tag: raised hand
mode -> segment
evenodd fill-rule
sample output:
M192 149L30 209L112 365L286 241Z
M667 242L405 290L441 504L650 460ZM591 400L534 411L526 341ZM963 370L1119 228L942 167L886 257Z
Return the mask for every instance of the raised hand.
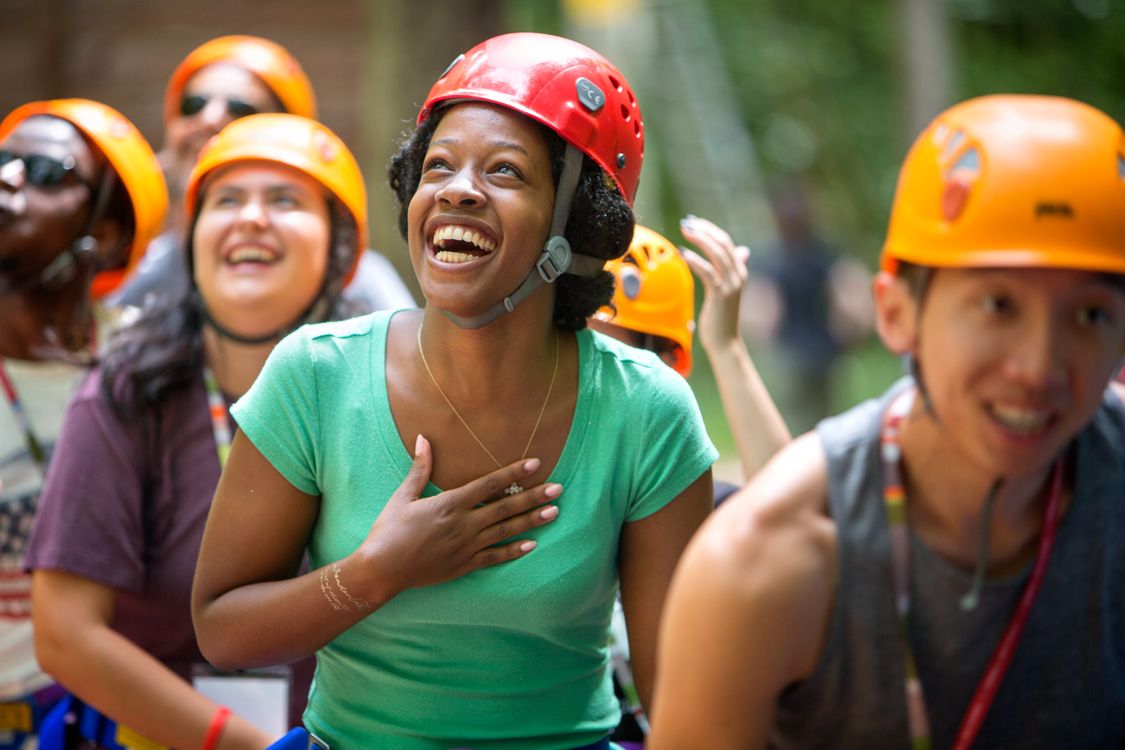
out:
M710 221L689 215L681 221L681 230L684 237L698 246L703 254L684 248L680 248L690 268L702 281L705 293L696 331L708 356L730 428L737 447L745 478L752 477L780 447L790 440L789 430L765 387L740 335L739 324L739 304L749 278L747 263L750 251L747 247L735 244L728 233Z
M406 478L386 504L358 552L370 561L370 568L386 589L379 598L384 601L405 589L438 583L462 576L476 569L515 560L531 552L537 544L531 540L506 541L515 536L552 522L559 515L557 506L548 504L562 493L562 486L554 483L542 484L524 490L521 485L539 468L540 460L532 458L513 463L466 484L431 497L419 497L430 478L433 461L432 448L428 440L419 435L416 442L414 462Z
M697 330L702 346L709 352L716 351L723 346L741 342L739 335L739 303L748 277L747 262L751 251L746 247L735 243L727 232L708 220L690 215L680 221L682 235L701 249L702 254L686 248L680 248L694 274L700 278L704 288L704 298L700 312Z

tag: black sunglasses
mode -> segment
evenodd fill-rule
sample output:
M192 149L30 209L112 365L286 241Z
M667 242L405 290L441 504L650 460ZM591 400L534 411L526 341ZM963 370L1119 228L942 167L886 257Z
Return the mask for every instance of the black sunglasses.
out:
M59 187L69 180L77 182L94 191L93 185L78 174L75 160L71 155L61 159L39 154L18 154L8 149L1 149L0 154L0 168L16 160L21 161L24 165L27 182L35 186L45 188Z
M184 96L180 103L180 114L185 117L193 116L201 112L214 97L198 94ZM227 97L225 101L227 114L233 119L237 119L259 113L258 108L242 99Z

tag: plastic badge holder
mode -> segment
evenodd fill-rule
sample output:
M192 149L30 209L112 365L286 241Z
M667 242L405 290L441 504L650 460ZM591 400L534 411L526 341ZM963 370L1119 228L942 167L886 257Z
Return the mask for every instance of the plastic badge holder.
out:
M288 667L248 670L233 673L223 672L204 665L197 665L193 670L193 685L197 691L219 704L229 707L234 713L247 720L270 736L282 736L289 728L289 697L291 673Z

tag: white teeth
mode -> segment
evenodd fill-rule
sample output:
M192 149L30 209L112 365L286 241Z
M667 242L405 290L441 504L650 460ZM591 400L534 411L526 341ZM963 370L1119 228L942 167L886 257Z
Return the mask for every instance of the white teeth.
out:
M477 257L470 254L443 250L436 253L436 258L440 261L450 263L464 263L475 259Z
M443 226L435 231L432 242L435 247L444 247L445 241L462 241L473 245L486 252L492 252L495 248L495 244L478 232L470 228L457 226Z
M1041 430L1047 423L1050 417L1050 413L1046 411L1032 410L993 404L992 411L995 418L1005 427L1013 431L1030 434Z
M276 260L276 254L263 248L250 246L245 246L234 250L228 257L228 262L232 263L251 262L257 262L268 263Z

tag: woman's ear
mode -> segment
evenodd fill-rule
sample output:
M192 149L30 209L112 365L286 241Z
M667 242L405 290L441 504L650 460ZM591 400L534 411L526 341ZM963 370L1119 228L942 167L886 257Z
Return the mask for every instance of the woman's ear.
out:
M899 355L913 353L917 338L917 299L909 284L905 279L882 270L872 280L876 329L887 350Z

